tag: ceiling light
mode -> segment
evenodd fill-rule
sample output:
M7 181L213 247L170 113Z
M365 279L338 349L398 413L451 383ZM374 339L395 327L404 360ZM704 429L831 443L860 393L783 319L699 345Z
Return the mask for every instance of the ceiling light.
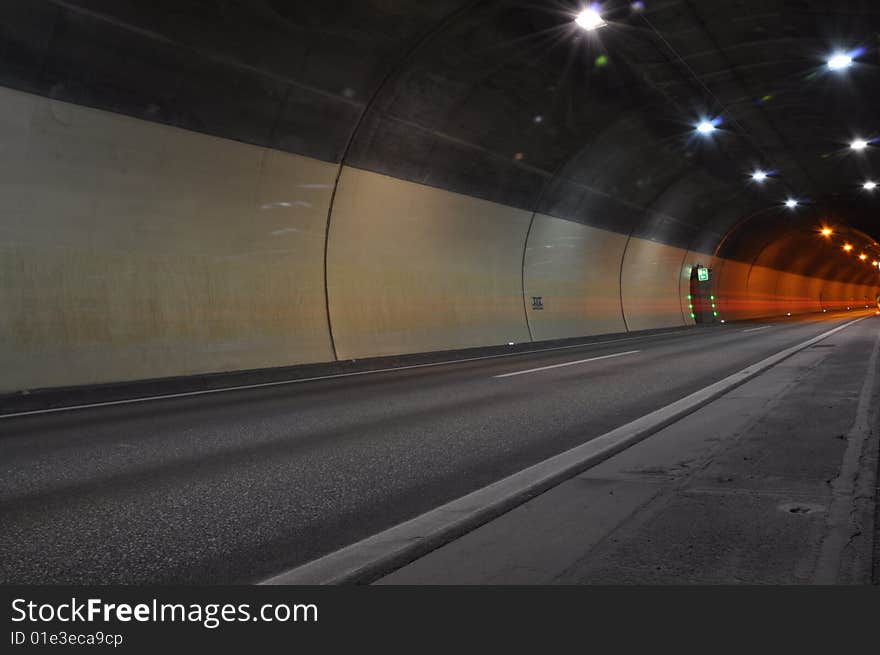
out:
M767 179L768 175L765 171L759 169L754 171L751 176L753 180L758 182L762 182Z
M853 62L852 56L845 53L837 53L828 59L827 64L828 68L832 70L842 70L851 66Z
M713 132L716 128L715 124L711 121L707 120L703 120L698 124L696 128L699 133L704 134L709 134Z
M863 261L867 259L867 255L863 253L859 255L859 259Z
M821 234L824 236L828 237L832 235L833 233L831 229L827 227L826 227L821 230Z
M787 208L792 209L798 206L798 202L796 199L790 198L789 198L784 203Z
M853 248L853 246L852 245L847 243L847 244L844 245L843 248L846 252L850 252Z
M877 187L877 183L876 183L872 181L866 181L863 185L863 189L870 191L875 189Z
M861 139L855 139L850 145L851 150L860 151L866 149L868 145L868 141Z
M595 9L589 8L580 12L575 19L575 23L580 27L588 31L592 31L607 25L606 21L601 16Z

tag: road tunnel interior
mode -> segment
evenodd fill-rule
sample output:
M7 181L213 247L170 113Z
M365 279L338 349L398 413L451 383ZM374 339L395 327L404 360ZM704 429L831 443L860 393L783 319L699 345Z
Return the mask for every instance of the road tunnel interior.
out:
M874 521L880 397L880 170L880 4L875 0L312 0L1 0L0 5L0 495L0 584L372 584L797 584L865 581L878 572Z
M83 0L34 2L13 0L0 7L0 78L11 205L4 221L3 292L6 378L0 391L230 371L564 338L693 324L687 301L696 267L710 268L719 321L834 310L878 296L877 194L861 186L873 177L880 56L880 8L867 0L755 3L667 1L602 3L603 28L585 32L574 23L579 4L505 1L176 3L172 6ZM855 61L847 71L829 70L827 55L843 48ZM867 139L860 152L849 147L853 139ZM694 128L711 121L711 135Z

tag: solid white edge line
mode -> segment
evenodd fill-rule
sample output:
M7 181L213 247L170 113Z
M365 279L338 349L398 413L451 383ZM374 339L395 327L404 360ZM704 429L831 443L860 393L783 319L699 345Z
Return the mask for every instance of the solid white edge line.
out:
M580 360L524 370L503 374L492 376L495 378L504 378L542 371L581 364L605 359L614 358L637 353L642 351L637 350L629 351L611 354Z
M25 411L12 413L0 414L1 419L119 405L195 396L225 392L286 385L316 381L422 368L499 358L526 355L575 348L615 343L672 334L683 334L689 332L691 327L646 335L614 339L525 351L443 361L353 372L269 382L169 394L131 398L85 404Z
M404 522L319 558L268 578L258 584L287 585L347 584L371 582L415 560L484 524L545 491L624 450L693 412L794 354L868 317L863 317L846 323L768 357L692 394L573 448Z

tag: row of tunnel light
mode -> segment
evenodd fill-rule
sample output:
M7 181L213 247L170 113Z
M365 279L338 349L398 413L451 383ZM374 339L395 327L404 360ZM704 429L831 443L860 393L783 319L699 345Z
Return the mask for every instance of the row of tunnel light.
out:
M601 14L597 5L593 5L579 12L575 18L575 22L578 26L587 31L593 31L607 25ZM832 71L843 71L851 67L854 62L854 53L836 52L829 56L826 62L827 68ZM701 135L707 136L713 133L721 122L720 118L706 118L699 121L694 127L695 131ZM751 179L760 184L773 177L773 173L760 168L753 171L750 175ZM857 152L865 151L872 142L866 139L856 138L849 145L850 150ZM796 209L801 203L797 198L789 197L783 202L784 206L791 210ZM872 180L867 180L862 183L862 189L871 192L877 188L877 183ZM833 229L824 226L821 230L822 236L830 239L833 234ZM851 253L855 249L852 244L845 242L841 248L847 253ZM631 5L634 11L640 11L644 9L644 4L640 2L635 2ZM868 256L863 251L858 257L862 262L867 262ZM880 262L873 260L871 265L880 269Z
M587 31L593 31L607 25L597 5L592 5L578 13L574 20L577 25ZM832 71L843 71L852 66L854 62L853 53L837 52L830 55L826 62L827 68ZM695 131L702 135L707 136L713 133L721 122L721 118L703 118L694 127ZM757 169L750 174L752 181L762 183L772 177L774 173L761 169ZM866 150L871 141L860 138L856 138L849 145L850 149L857 152ZM797 198L789 197L783 203L785 207L793 210L801 204ZM872 180L867 180L862 183L862 188L867 191L874 191L877 187L877 183ZM634 10L643 10L645 5L639 1L632 4Z
M822 236L829 238L834 234L833 230L829 227L823 227L820 232ZM848 254L854 252L854 247L850 242L845 242L841 248ZM858 255L859 260L867 263L868 255L863 252ZM880 268L880 261L875 259L871 263L872 266Z
M756 182L761 183L772 177L772 173L759 168L751 173L751 179ZM868 146L870 142L860 138L852 141L849 145L850 150L859 152L865 150ZM715 130L715 124L710 121L702 121L696 127L697 131L703 134L709 134ZM864 190L869 191L874 191L877 187L877 183L872 180L866 180L861 185ZM796 198L790 197L783 204L790 209L795 209L800 203ZM829 62L834 60L837 56L834 56L829 60L828 67L834 69Z

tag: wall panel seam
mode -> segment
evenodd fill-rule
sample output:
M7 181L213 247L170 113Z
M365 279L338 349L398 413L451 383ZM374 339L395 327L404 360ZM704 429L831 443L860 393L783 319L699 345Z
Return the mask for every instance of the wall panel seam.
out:
M525 281L525 271L526 253L528 248L528 244L533 224L535 220L536 212L532 212L525 235L522 252L521 267L521 292L525 321L530 341L534 342L534 336L531 327L526 298Z
M685 317L683 302L681 291L682 277L683 276L688 257L691 251L689 249L685 249L679 270L679 275L676 281L676 295L678 296L680 312L681 312L683 324L688 326L688 322ZM689 280L688 282L688 290L690 289Z
M621 254L618 282L619 298L621 315L626 333L630 331L627 323L623 297L623 288L622 283L623 273L628 247L635 228L634 225L630 230L623 248Z
M349 153L363 123L365 119L388 83L402 72L411 57L428 41L436 34L461 15L470 10L477 0L473 0L451 12L415 40L413 44L397 61L388 71L376 87L371 95L352 129L340 158L336 177L329 202L325 232L323 260L325 303L328 330L333 358L338 361L338 354L332 327L332 315L329 295L328 276L328 257L330 233L334 204L339 184Z

